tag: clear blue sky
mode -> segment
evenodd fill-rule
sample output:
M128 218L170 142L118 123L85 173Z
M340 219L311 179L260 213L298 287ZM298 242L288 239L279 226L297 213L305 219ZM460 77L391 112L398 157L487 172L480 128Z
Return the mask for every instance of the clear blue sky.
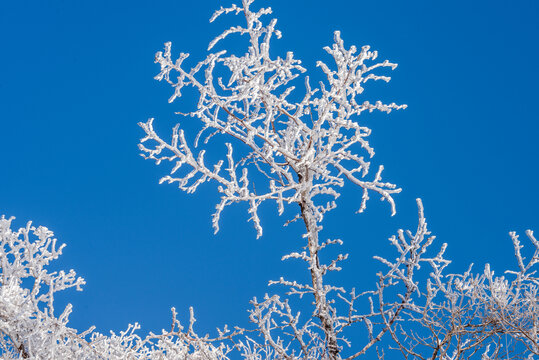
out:
M152 79L159 69L152 59L165 41L172 41L175 51L190 52L194 60L204 57L207 43L222 30L226 22L207 23L211 14L220 4L217 0L105 1L18 1L0 2L0 97L1 137L0 213L16 216L18 226L30 219L53 230L60 240L69 244L58 266L74 269L87 280L84 292L65 294L74 305L71 325L80 329L95 324L100 331L119 330L138 320L146 331L170 326L170 306L175 306L183 317L194 305L202 332L226 324L246 324L249 298L265 294L267 281L285 275L294 279L302 268L280 262L280 256L299 246L300 227L284 228L270 205L263 212L264 236L258 241L242 205L224 212L220 234L213 236L209 219L218 197L208 184L189 196L170 185L156 184L166 170L138 156L137 143L142 134L136 123L153 116L163 129L172 127L178 119L174 113L182 103L167 104L172 89ZM532 0L375 1L337 0L328 1L260 0L258 5L271 5L284 36L275 46L280 51L293 50L310 70L323 54L322 47L331 43L333 31L340 29L346 44L370 45L384 57L399 64L390 84L366 90L366 95L409 105L408 109L388 116L373 116L364 120L373 128L371 143L377 152L373 162L385 165L385 179L401 186L404 192L396 197L398 214L391 218L389 207L373 196L364 215L355 215L361 193L352 187L345 188L337 210L327 217L326 236L341 237L351 257L341 274L344 284L361 288L369 287L376 269L373 254L388 254L387 238L401 227L416 229L415 197L423 198L430 227L441 242L449 242L448 255L454 259L453 271L462 271L469 262L476 262L478 272L487 260L500 272L507 265L514 265L508 230L538 229L538 140L539 26L539 2Z

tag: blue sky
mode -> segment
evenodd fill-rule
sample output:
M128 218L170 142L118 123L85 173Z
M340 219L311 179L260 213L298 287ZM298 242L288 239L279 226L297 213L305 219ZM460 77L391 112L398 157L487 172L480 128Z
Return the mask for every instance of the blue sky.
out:
M16 217L20 227L28 220L51 228L62 242L69 244L58 266L74 269L88 281L83 293L70 292L59 300L73 302L72 326L81 329L96 324L99 331L119 330L138 320L146 331L168 327L172 305L184 316L193 305L203 333L223 324L246 323L249 299L265 294L267 281L283 275L302 277L302 268L280 262L280 257L299 246L300 227L282 228L272 206L263 211L264 236L258 241L242 205L227 209L222 218L221 232L214 237L210 217L217 199L213 186L203 186L195 195L187 195L171 185L156 184L166 170L138 156L137 143L142 134L136 123L154 116L163 130L172 127L178 119L174 111L189 104L189 97L168 105L171 88L152 79L159 70L153 59L165 41L173 41L173 50L189 52L194 59L204 58L206 46L229 21L207 22L220 3L216 0L143 2L139 1L56 1L5 1L0 4L1 77L0 86L1 135L0 213ZM322 47L331 44L333 31L339 29L346 44L371 45L383 57L399 64L390 84L366 89L366 96L408 104L408 109L388 115L367 116L365 122L374 130L370 141L376 151L374 164L385 164L385 178L404 189L396 198L398 215L390 218L390 208L373 197L363 215L354 215L362 193L351 187L344 188L338 209L327 217L326 234L342 238L351 257L341 274L344 285L368 287L376 270L373 254L388 254L387 238L399 228L416 229L415 197L422 197L430 227L440 241L449 243L448 256L454 260L453 271L460 271L473 261L479 272L487 261L499 271L514 264L508 230L537 229L539 131L537 106L539 75L539 2L530 0L508 1L331 1L259 0L258 5L271 5L284 37L274 45L278 51L292 50L312 72L317 59L324 56Z

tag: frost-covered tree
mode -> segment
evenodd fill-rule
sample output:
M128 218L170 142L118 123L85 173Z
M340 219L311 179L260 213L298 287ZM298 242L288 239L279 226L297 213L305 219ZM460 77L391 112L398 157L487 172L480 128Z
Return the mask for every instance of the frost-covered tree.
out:
M336 286L327 280L328 273L342 270L340 264L348 254L340 254L324 263L320 255L326 248L343 245L340 239L320 240L324 214L335 208L340 189L348 182L358 187L363 195L357 211L363 212L371 195L381 196L395 213L394 195L401 190L394 185L381 180L382 166L372 174L369 159L375 154L368 141L371 130L361 123L362 112L402 110L406 106L361 100L364 88L369 81L390 81L381 68L395 69L396 65L387 61L377 61L378 53L365 46L360 49L345 46L339 32L335 32L334 43L324 49L333 60L332 64L317 62L324 79L314 85L291 51L281 58L270 51L271 40L281 36L274 19L264 20L272 13L270 8L253 9L253 0L242 0L241 4L219 9L210 20L229 13L244 17L243 23L226 30L208 45L208 57L190 67L185 66L188 53L173 57L171 43L155 56L162 69L156 78L168 82L174 89L170 102L180 97L184 89L190 87L198 94L198 101L193 110L184 115L201 123L198 134L189 134L177 125L168 139L153 129L153 119L140 124L145 133L140 145L143 156L158 163L171 163L170 174L161 179L191 194L206 182L215 184L220 195L213 218L213 228L218 231L221 212L229 205L245 201L258 236L263 235L258 210L263 201L275 202L279 214L295 212L283 222L301 221L304 225L301 247L282 259L302 261L311 281L304 283L285 277L270 282L272 292L252 300L249 316L252 326L217 329L214 337L196 335L193 309L186 327L178 321L173 308L173 326L159 334L138 335L136 323L120 334L102 335L91 328L83 333L67 327L71 305L57 315L54 308L54 293L73 287L79 288L85 282L73 272L50 272L47 268L62 252L50 230L29 226L17 231L11 230L11 219L0 219L0 322L2 358L69 359L328 359L353 359L365 356L398 356L415 359L508 358L531 358L539 353L537 334L537 279L534 268L539 259L539 243L529 231L532 252L530 260L526 261L518 236L511 232L518 268L507 273L510 278L495 277L488 265L482 273L474 274L471 268L461 274L446 273L449 261L443 257L447 245L436 246L426 223L422 204L418 199L419 223L416 232L401 231L389 240L397 255L375 258L379 263L378 281L370 288L357 291ZM222 40L241 35L247 47L241 55L218 49ZM224 151L210 155L211 163L205 157L206 151L220 146ZM352 332L364 335L363 340L350 342L347 336ZM302 303L301 309L292 307L292 297Z

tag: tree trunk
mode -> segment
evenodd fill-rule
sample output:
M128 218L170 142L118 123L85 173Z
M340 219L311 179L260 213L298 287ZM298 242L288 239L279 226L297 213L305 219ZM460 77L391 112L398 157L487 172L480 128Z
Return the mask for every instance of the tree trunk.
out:
M307 183L299 204L301 209L301 214L306 227L308 240L308 247L310 255L310 271L315 299L316 311L317 317L320 319L322 328L325 334L325 338L327 345L328 356L332 360L336 360L340 359L339 351L340 352L329 306L326 297L326 292L323 282L323 276L318 253L319 249L318 234L319 230L317 218L315 218L314 205L311 199L310 194L312 187L312 179L308 175L304 179Z

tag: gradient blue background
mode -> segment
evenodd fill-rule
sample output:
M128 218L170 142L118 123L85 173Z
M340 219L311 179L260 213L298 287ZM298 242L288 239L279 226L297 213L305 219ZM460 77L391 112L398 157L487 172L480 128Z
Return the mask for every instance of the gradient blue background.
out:
M180 51L190 52L194 60L204 57L206 46L230 21L225 19L210 25L207 20L220 4L217 0L179 1L19 1L0 2L0 154L0 213L17 217L19 227L30 219L53 230L58 238L69 245L57 266L74 269L88 281L83 293L68 292L58 300L74 303L71 326L81 329L95 324L100 331L124 329L128 323L141 322L144 332L170 326L170 307L175 305L184 320L191 305L195 307L201 333L225 324L247 324L248 301L267 292L267 281L283 275L298 279L306 276L296 263L281 264L280 257L300 244L301 227L282 228L273 205L263 208L264 237L258 240L242 205L231 208L223 214L220 233L213 236L209 218L218 199L211 185L202 186L194 196L180 192L175 186L156 184L166 170L138 156L137 142L143 134L136 123L154 117L165 135L178 119L173 112L193 100L191 96L168 105L171 88L152 79L159 69L152 59L165 41L172 41L176 55ZM506 232L537 228L539 132L537 105L539 76L539 2L530 0L506 1L327 1L261 0L258 5L271 5L284 36L275 46L280 53L290 49L313 71L316 59L325 58L321 47L331 44L334 30L340 30L346 44L370 45L384 57L399 64L390 84L366 89L366 96L410 105L406 111L363 118L373 130L371 142L377 152L373 163L385 165L385 179L401 186L404 192L396 197L399 213L391 218L389 207L373 196L364 215L355 215L361 194L356 188L345 187L337 210L327 217L326 236L341 237L351 257L341 274L345 286L369 287L377 268L372 255L389 253L386 239L400 227L416 229L415 197L423 197L430 227L441 242L449 242L448 256L455 260L452 270L461 271L472 261L480 272L485 262L491 262L498 273L513 263L512 246Z

